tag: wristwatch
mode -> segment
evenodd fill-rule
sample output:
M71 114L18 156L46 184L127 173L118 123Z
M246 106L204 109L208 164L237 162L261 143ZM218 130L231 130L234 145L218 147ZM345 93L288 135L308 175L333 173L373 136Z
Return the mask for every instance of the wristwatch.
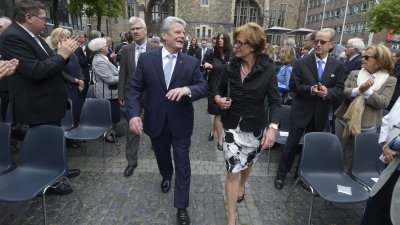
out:
M269 126L269 128L274 128L272 129L278 130L278 124L272 123L270 123Z

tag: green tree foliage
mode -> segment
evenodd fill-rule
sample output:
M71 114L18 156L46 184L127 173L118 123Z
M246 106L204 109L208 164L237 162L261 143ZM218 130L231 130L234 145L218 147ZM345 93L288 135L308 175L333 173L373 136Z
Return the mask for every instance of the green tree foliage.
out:
M97 30L101 31L101 20L102 16L107 16L111 17L124 16L125 18L126 13L126 9L125 2L127 1L121 0L71 0L69 7L69 9L72 13L79 14L85 13L89 17L97 17Z
M370 31L374 32L378 32L383 29L392 30L396 33L400 33L400 4L399 0L380 0L379 3L371 3L370 8L363 15L368 19L367 26Z

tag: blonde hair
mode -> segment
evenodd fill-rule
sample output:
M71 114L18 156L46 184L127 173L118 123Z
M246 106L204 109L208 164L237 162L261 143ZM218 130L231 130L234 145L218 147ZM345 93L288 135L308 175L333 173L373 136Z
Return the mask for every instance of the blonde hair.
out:
M104 37L106 40L107 47L110 47L111 46L113 41L111 37L105 36L107 37Z
M284 64L294 64L296 60L296 54L294 48L291 46L286 46L288 45L284 46L280 49L280 61Z
M382 44L374 44L369 46L365 49L367 50L371 49L372 50L376 53L374 55L376 62L377 60L377 65L379 70L383 70L387 72L391 75L393 75L394 65L393 56L392 58L392 53L389 48Z
M236 39L239 34L243 34L250 46L252 46L254 50L253 52L256 57L257 57L263 53L264 47L266 43L266 38L265 34L263 30L257 23L251 22L246 24L235 29L234 33L233 34L233 40L237 40Z
M71 32L67 29L59 27L55 29L51 32L51 35L46 38L46 41L49 46L52 50L56 49L59 41L66 37L71 35Z
M269 57L270 58L273 60L274 60L274 56L275 56L274 50L272 45L268 43L266 43L264 47L264 49L263 53L267 54Z

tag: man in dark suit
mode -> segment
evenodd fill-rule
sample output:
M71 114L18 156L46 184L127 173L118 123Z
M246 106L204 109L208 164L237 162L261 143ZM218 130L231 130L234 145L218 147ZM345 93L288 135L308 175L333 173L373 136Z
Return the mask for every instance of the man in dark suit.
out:
M83 93L83 97L86 98L87 91L89 87L90 83L89 63L88 59L86 55L86 51L85 51L87 47L86 44L86 39L85 35L83 31L78 31L76 34L76 35L79 39L78 38L80 46L75 50L75 55L77 56L83 75L84 73L85 85Z
M176 176L175 180L174 205L178 210L177 219L179 225L186 225L191 223L186 209L189 205L189 196L191 172L190 168L189 151L191 143L191 137L193 130L194 115L192 102L207 96L208 89L207 85L201 76L198 61L194 58L180 52L183 47L185 39L185 28L186 24L182 19L175 17L168 17L162 22L161 35L164 44L162 49L142 53L139 59L136 71L128 88L126 96L127 101L126 105L130 129L137 134L141 134L143 130L151 139L160 173L162 177L161 190L164 194L169 191L171 178L174 172L171 155L171 145L173 149ZM147 97L144 106L144 128L142 125L140 97L145 90Z
M329 50L334 46L333 39L335 35L334 29L325 28L316 33L315 47L314 54L309 55L296 61L295 65L293 69L289 85L291 91L295 93L295 97L291 107L289 135L285 146L281 155L279 166L275 180L275 186L278 190L283 188L286 175L290 170L294 160L299 141L304 132L315 132L322 131L327 123L330 104L332 100L338 98L342 93L344 86L344 65L332 57L328 55Z
M136 68L137 61L141 53L160 48L157 46L155 46L147 42L147 29L144 20L138 17L131 17L129 20L129 26L130 32L133 37L133 43L123 46L121 50L121 55L119 75L118 94L118 100L121 106L125 106L126 88L128 87ZM133 132L128 129L125 149L128 165L124 172L124 176L127 177L131 176L138 164L138 160L137 156L139 148L140 136L136 133Z
M46 6L40 2L28 0L24 0L19 2L15 5L13 18L14 22L10 26L0 37L0 49L2 57L7 60L15 58L19 60L19 66L9 80L9 85L10 101L15 122L18 126L27 128L45 124L50 125L59 125L62 118L65 114L67 106L67 96L62 77L62 71L69 57L75 50L78 46L77 38L60 41L56 55L40 36L46 27ZM68 185L61 184L56 188L48 189L55 194L67 194L73 191ZM70 170L70 177L79 175L79 170Z
M347 41L347 44L345 49L345 53L346 57L344 65L345 71L345 75L346 79L352 70L360 70L361 68L361 61L362 57L361 54L363 50L364 52L365 46L365 45L362 39L358 38L352 38Z
M201 48L197 49L195 53L195 56L198 60L201 67L202 67L203 63L203 61L209 53L210 55L212 51L212 49L207 49L207 41L206 39L202 39L201 42Z

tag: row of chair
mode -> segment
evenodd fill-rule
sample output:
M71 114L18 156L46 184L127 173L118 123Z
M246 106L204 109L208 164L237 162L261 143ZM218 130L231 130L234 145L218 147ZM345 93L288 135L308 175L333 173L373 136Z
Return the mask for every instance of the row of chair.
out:
M295 187L300 180L311 189L311 204L309 213L308 224L310 225L313 208L314 197L319 196L328 202L335 203L358 203L366 201L369 196L369 191L379 177L378 158L382 152L381 148L378 144L378 134L374 133L366 133L355 136L355 149L349 171L346 174L345 170L342 151L340 142L336 135L325 132L313 132L305 135L303 147L298 172L298 178L295 183L286 200L287 203L295 188ZM346 189L351 191L346 194Z
M37 196L41 196L43 208L44 224L47 225L46 193L49 188L63 182L67 182L71 187L80 203L83 204L79 196L67 176L68 172L68 166L66 156L64 130L59 127L46 125L30 128L26 134L22 145L19 165L15 167L11 156L10 149L11 128L9 124L5 123L0 123L0 139L1 143L0 148L0 202L21 202L30 200Z

